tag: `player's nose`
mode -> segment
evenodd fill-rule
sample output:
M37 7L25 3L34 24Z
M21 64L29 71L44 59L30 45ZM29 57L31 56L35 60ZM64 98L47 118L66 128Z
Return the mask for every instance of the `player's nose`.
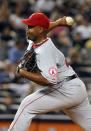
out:
M26 28L26 32L28 32L28 28Z
M27 35L29 31L27 27L26 31Z

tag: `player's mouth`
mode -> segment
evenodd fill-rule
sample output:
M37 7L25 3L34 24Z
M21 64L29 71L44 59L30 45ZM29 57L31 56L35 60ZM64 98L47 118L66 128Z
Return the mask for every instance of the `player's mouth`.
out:
M31 40L33 40L33 35L27 34L27 38Z
M26 33L28 37L32 37L32 35L31 34L27 32L28 33Z

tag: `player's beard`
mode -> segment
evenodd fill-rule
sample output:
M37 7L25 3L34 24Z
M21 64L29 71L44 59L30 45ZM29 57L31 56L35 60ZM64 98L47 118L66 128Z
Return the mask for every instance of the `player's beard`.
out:
M26 38L33 41L33 42L37 40L37 36L35 36L31 34L26 33Z
M32 40L34 43L37 39L37 37L32 35L30 36L27 35L27 39Z

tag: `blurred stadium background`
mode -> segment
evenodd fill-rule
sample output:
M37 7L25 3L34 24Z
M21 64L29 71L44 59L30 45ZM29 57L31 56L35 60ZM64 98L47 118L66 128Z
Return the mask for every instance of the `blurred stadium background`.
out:
M26 18L31 14L35 12L44 12L51 20L55 20L63 16L71 16L75 19L75 23L73 27L58 27L56 28L48 34L52 39L54 42L56 47L61 51L62 51L68 60L70 64L74 69L77 73L80 78L85 82L90 102L91 102L91 0L0 0L0 131L7 131L8 127L10 123L13 119L14 115L16 112L22 99L29 94L30 94L37 90L40 86L34 83L29 81L22 78L17 78L15 77L16 69L18 63L26 48L28 43L26 41L26 31L25 33L26 26L20 21L24 18ZM70 120L62 111L58 111L54 112L51 112L37 116L36 119L35 117L31 126L31 131L84 131L70 121L72 120Z

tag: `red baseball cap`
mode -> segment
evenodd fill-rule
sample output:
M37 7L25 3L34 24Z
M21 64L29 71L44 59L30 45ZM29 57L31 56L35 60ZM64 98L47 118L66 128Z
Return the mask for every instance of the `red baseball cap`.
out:
M32 26L39 26L44 28L47 29L49 28L50 21L46 15L42 13L34 13L27 19L23 19L22 22L27 25Z

